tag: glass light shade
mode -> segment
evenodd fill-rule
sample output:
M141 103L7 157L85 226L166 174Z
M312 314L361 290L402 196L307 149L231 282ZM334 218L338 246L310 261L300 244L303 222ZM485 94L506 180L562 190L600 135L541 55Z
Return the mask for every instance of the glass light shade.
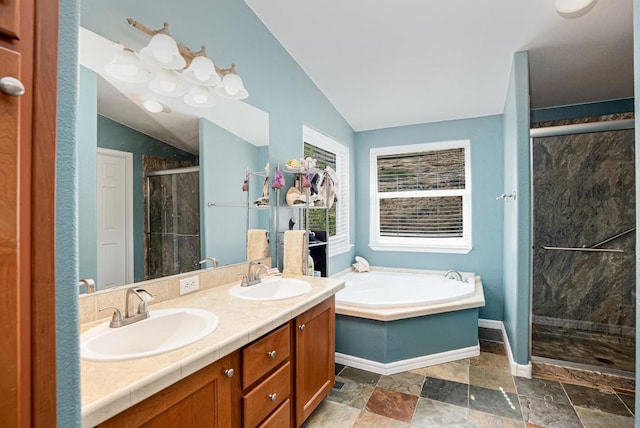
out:
M213 107L216 103L216 101L213 93L209 87L200 85L193 85L189 92L185 95L184 100L185 103L191 106L200 108Z
M187 86L179 79L178 73L173 70L161 69L149 84L149 88L154 92L161 95L170 96L180 96L185 94L187 90Z
M222 80L221 84L215 88L216 94L229 98L238 99L244 99L248 97L248 93L244 86L240 76L232 72L225 75Z
M556 0L556 9L560 14L564 14L568 15L578 13L592 4L595 0Z
M139 83L147 81L150 77L148 73L141 64L137 55L132 51L128 49L124 49L117 53L112 61L105 65L105 69L108 74L116 79L131 83Z
M150 64L167 69L181 69L185 67L186 63L185 59L181 56L176 42L170 35L159 33L154 35L147 46L140 51L140 57Z
M155 100L151 99L146 99L143 103L144 108L150 112L154 113L158 113L163 111L163 107L161 103Z
M208 57L202 56L196 56L192 61L188 68L183 71L182 76L189 82L197 85L212 86L218 85L221 81L220 76L216 73L214 63Z

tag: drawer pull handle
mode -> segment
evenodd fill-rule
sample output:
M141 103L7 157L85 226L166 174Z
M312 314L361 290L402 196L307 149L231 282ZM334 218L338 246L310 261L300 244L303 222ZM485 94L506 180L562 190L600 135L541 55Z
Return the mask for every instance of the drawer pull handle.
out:
M3 94L11 96L22 96L25 92L25 88L21 81L13 77L8 76L0 78L0 90Z
M272 393L267 395L269 399L273 402L275 402L277 399L277 395L276 393Z
M232 378L234 375L235 374L234 369L226 369L224 372L224 373L228 378Z
M306 327L306 325L304 324L300 324L298 328L302 331L304 331Z
M266 354L272 359L276 359L275 358L277 354L278 353L274 350L270 351Z

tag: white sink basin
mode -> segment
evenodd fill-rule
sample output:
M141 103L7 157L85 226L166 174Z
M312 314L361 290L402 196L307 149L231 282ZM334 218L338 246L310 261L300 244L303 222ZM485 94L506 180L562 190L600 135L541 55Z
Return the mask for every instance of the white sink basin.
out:
M117 361L151 356L170 351L190 344L205 337L217 328L219 321L217 316L211 312L199 309L179 308L175 309L151 310L149 318L123 327L115 328L110 328L108 322L95 327L80 335L80 350L81 358L96 361Z
M307 282L302 280L290 278L268 277L270 278L263 278L261 283L254 285L243 287L238 284L228 291L231 296L243 299L259 301L266 301L281 300L299 296L311 290L311 285Z

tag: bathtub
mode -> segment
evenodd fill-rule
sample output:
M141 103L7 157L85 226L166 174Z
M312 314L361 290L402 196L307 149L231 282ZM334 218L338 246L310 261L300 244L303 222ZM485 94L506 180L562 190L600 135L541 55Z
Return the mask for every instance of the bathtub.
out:
M373 267L371 271L365 273L343 272L337 276L345 280L345 288L336 294L336 362L386 375L436 364L440 364L479 355L478 332L479 308L485 306L481 278L472 273L463 273L464 282L445 278L442 271L407 270Z
M456 300L470 296L475 293L474 275L463 275L463 282L454 279L446 278L441 274L432 274L377 270L373 270L368 272L358 273L354 271L341 276L345 281L345 288L336 294L336 303L340 304L366 308L385 308L417 306Z

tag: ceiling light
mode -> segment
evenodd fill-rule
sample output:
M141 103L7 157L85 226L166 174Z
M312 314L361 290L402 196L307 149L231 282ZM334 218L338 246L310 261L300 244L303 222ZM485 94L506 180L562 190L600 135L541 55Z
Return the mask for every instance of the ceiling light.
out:
M215 88L216 94L229 98L238 99L244 99L248 97L248 93L244 87L242 80L235 72L235 68L232 65L232 71L225 74L220 85Z
M213 107L216 103L214 95L208 87L199 85L193 85L190 90L184 98L185 103L191 106L200 108Z
M150 112L155 113L159 113L163 111L163 105L159 102L155 100L150 99L146 99L143 103L144 108Z
M137 55L131 49L124 48L123 50L119 51L111 62L105 65L106 72L113 77L120 80L131 83L138 83L147 81L149 78L149 73L143 68Z
M583 11L586 13L589 6L595 5L596 0L556 0L555 5L557 10L559 14L564 15L571 15L578 14Z

